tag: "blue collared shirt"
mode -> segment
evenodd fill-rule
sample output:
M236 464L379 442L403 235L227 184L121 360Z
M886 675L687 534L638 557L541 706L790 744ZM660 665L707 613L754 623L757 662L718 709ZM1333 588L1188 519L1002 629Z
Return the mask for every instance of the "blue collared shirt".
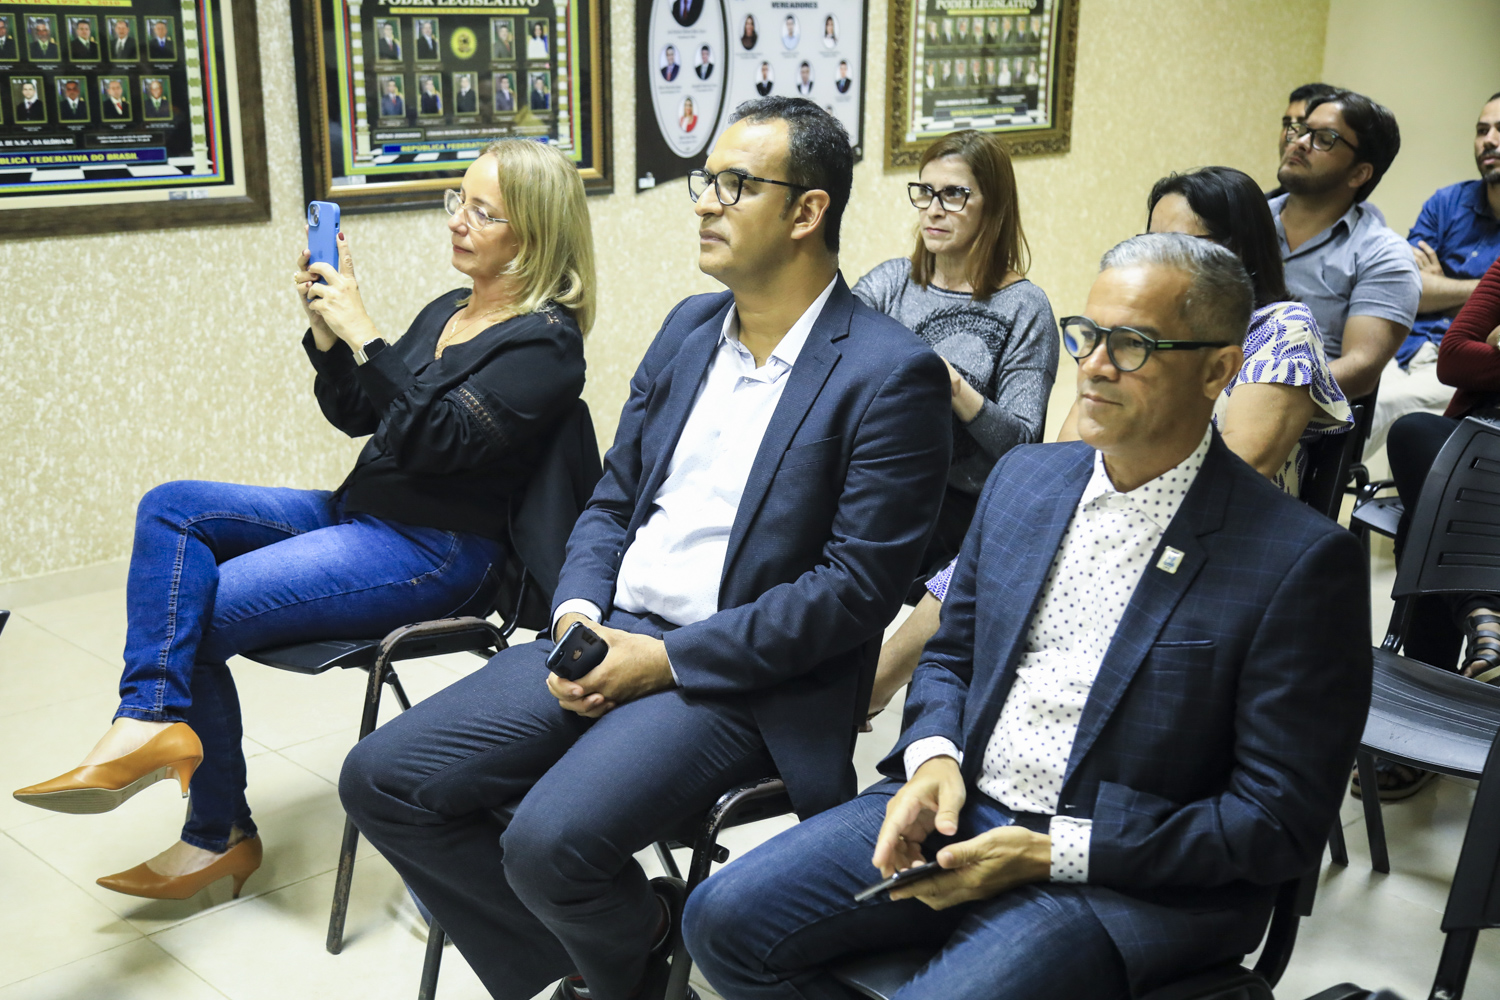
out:
M1327 229L1301 244L1295 252L1289 249L1281 214L1287 195L1269 202L1284 262L1287 287L1313 312L1329 360L1341 358L1344 327L1349 316L1366 315L1391 321L1409 329L1414 321L1421 292L1420 275L1409 246L1363 203L1356 203Z
M1414 247L1422 240L1436 252L1446 276L1457 279L1479 279L1500 256L1500 222L1490 211L1484 182L1476 179L1451 185L1438 191L1426 201L1416 222L1408 234L1408 242ZM1420 314L1395 358L1404 366L1424 343L1440 341L1451 322L1451 317L1438 312Z

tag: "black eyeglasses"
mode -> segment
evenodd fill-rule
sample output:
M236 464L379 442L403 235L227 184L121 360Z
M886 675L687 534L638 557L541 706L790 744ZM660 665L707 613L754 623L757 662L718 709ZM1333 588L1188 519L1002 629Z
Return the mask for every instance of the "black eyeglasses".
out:
M783 181L753 176L741 170L731 169L713 173L703 169L697 169L690 172L687 179L690 196L693 202L698 202L710 187L714 188L717 200L725 207L736 205L741 196L744 183L750 181L772 184L805 191L811 189L805 186Z
M1159 340L1129 326L1101 327L1085 316L1070 316L1060 320L1065 350L1080 363L1094 353L1102 340L1105 344L1106 351L1112 365L1120 372L1132 372L1141 368L1155 351L1190 350L1236 346L1232 341Z
M909 199L914 207L921 210L928 209L936 196L943 210L950 212L961 212L973 190L964 186L947 186L936 190L930 185L917 182L907 184Z
M1311 129L1305 123L1294 122L1285 126L1285 135L1289 142L1295 142L1306 136L1311 136L1311 144L1314 149L1325 152L1331 151L1338 142L1344 142L1352 150L1357 152L1358 147L1340 135L1335 129Z

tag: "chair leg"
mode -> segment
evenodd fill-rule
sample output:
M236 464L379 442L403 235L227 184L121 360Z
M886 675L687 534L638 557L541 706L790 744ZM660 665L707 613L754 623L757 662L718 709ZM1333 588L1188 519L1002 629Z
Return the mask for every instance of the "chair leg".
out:
M1383 873L1389 873L1389 862L1380 801L1375 756L1362 749L1356 756L1362 794L1362 800L1373 870Z
M1474 928L1447 932L1430 1000L1460 1000L1464 992L1476 945L1478 932Z
M653 846L657 859L668 876L675 878L682 878L681 873L669 848L665 842L656 842Z
M440 967L446 936L441 926L435 920L429 923L428 938L419 988L418 1000L434 1000Z
M387 671L386 681L392 688L401 707L402 711L410 710L411 703L395 671L392 669Z
M337 955L341 951L359 832L352 822L346 818L345 829L340 855L325 947L329 953ZM389 660L383 651L369 670L366 696L358 739L362 740L376 727L383 686L389 670Z
M1347 847L1341 822L1337 819L1329 837L1330 860L1334 863L1344 867L1349 865Z
M345 924L352 881L354 863L359 837L359 833L352 821L346 818L344 833L337 870L335 887L326 941L326 951L337 956L341 951Z

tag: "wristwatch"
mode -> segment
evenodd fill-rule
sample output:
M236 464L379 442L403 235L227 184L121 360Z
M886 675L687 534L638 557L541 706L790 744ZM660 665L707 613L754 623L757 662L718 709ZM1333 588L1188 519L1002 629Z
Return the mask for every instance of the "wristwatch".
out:
M352 355L357 366L365 364L369 359L369 353L378 353L387 346L382 338L374 338L357 348L352 348Z

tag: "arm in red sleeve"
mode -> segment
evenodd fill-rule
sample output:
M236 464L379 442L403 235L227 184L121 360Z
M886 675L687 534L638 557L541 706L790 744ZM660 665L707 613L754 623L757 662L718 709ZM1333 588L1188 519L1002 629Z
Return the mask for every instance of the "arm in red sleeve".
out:
M1441 383L1469 392L1500 393L1500 351L1488 344L1486 338L1500 323L1500 260L1489 269L1447 330L1440 345L1437 372Z

